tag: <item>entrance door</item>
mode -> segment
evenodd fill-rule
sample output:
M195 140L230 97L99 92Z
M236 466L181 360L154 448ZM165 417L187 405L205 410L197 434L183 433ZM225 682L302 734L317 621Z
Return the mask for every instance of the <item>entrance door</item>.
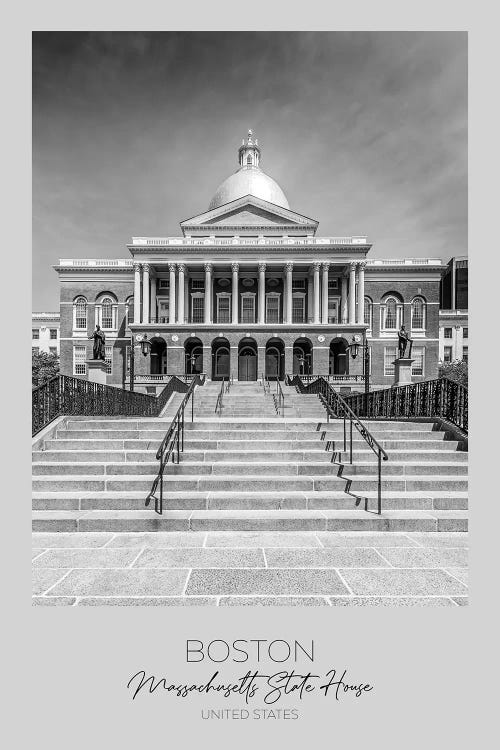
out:
M276 380L279 376L279 370L280 354L276 348L270 348L266 353L266 375L268 379L272 379Z
M255 353L251 348L246 348L241 351L239 355L238 366L238 379L241 381L255 381L257 378L257 358Z
M218 378L229 377L230 373L230 357L228 349L225 347L219 347L215 354L215 364L213 376L214 379Z

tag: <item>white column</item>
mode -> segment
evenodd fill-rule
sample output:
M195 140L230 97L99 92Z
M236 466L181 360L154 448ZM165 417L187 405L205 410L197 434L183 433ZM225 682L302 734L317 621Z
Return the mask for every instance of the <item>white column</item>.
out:
M231 264L232 272L232 324L238 324L238 311L239 295L238 290L239 268L239 264L235 262Z
M185 291L185 265L181 263L178 266L178 313L177 322L180 324L184 324L184 313Z
M141 265L137 263L134 266L134 323L137 324L141 322L140 317L140 307L141 285Z
M170 263L169 266L169 324L174 324L176 320L175 316L176 310L176 283L175 285L176 277L176 267L175 263Z
M143 296L142 319L142 323L149 323L149 276L150 266L147 264L143 264Z
M365 265L367 265L363 262L358 264L358 294L357 317L357 324L364 324L364 279Z
M286 323L291 324L292 322L292 304L293 272L293 263L290 262L285 265L286 277Z
M184 311L186 322L188 322L190 317L189 292L189 270L187 267L185 272L184 287Z
M150 319L149 317L150 323L154 318L155 320L157 315L156 310L156 279L154 275L150 275Z
M205 286L204 309L204 324L211 324L212 293L212 287L211 289L212 281L211 275L213 267L211 263L205 263L204 267L205 269Z
M355 324L355 287L356 265L355 261L350 263L349 278L349 313L348 324Z
M258 320L259 324L265 324L265 279L266 263L259 263L258 268L259 273L258 286Z
M322 266L322 323L327 325L328 321L328 279L329 263L323 263Z
M341 309L340 322L343 324L347 323L348 317L348 299L347 280L347 276L343 273L341 280Z
M320 324L320 277L320 263L317 262L313 264L313 320L314 324Z
M307 290L307 323L311 323L313 316L313 281L312 276L309 275L307 281L308 285Z

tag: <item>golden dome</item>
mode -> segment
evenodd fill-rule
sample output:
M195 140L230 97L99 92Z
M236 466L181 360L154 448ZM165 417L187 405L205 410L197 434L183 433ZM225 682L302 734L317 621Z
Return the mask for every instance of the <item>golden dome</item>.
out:
M208 210L212 210L232 201L236 200L247 195L251 195L276 205L289 209L289 205L285 195L280 187L274 180L261 170L259 166L261 150L258 145L258 141L253 139L253 133L249 129L247 141L243 140L238 152L239 157L240 169L224 180L218 188L211 201Z

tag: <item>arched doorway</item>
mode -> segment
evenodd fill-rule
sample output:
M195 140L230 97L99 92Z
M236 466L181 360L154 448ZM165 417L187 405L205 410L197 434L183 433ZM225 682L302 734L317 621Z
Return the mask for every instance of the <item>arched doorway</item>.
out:
M224 378L228 378L230 374L230 346L227 339L220 337L214 340L212 344L212 380L220 380Z
M313 374L312 349L312 345L309 339L305 338L300 338L295 341L293 347L293 375L309 375Z
M347 349L348 343L345 339L337 337L331 341L329 353L329 375L347 375L349 371L349 364L348 351Z
M238 381L253 381L257 380L257 346L255 341L250 338L245 338L240 341L238 349Z
M150 363L150 373L156 375L163 375L167 373L167 346L165 340L160 337L153 337L151 340Z
M191 338L187 339L184 345L185 353L185 374L200 374L203 370L203 348L201 340L195 336Z
M265 359L265 375L270 380L283 380L284 376L284 344L282 340L278 338L270 338L266 344Z

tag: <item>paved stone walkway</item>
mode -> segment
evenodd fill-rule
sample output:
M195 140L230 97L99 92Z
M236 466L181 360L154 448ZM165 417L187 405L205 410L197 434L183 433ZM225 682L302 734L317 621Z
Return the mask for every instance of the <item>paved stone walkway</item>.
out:
M151 606L207 605L218 606L250 605L389 606L458 606L467 604L468 537L466 533L451 533L257 532L81 533L33 533L33 605L98 606L102 605Z

